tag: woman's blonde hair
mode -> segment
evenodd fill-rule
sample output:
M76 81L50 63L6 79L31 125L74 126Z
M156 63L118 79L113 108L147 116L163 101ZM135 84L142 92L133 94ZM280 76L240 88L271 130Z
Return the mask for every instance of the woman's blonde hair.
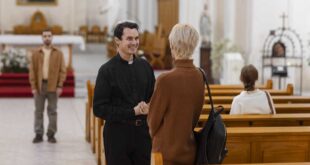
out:
M175 56L176 56L181 59L187 59L191 58L194 50L197 45L199 39L199 35L196 29L190 25L186 24L176 24L172 29L170 33L169 38L170 46L173 51L175 51Z

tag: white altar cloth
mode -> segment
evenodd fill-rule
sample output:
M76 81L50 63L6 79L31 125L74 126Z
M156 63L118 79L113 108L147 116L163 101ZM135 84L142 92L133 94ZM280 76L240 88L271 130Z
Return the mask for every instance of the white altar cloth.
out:
M78 45L81 50L85 50L85 43L84 39L80 36L68 35L54 35L53 37L52 44L61 49L62 53L63 52L66 65L69 70L72 70L72 46ZM41 35L0 35L0 45L2 45L2 49L0 52L11 47L24 48L30 50L32 50L27 48L34 48L44 44L43 43Z
M5 45L42 45L43 42L42 39L41 35L0 35L0 44ZM78 45L81 50L85 50L85 43L84 39L80 36L68 35L55 35L54 34L52 43L55 45Z

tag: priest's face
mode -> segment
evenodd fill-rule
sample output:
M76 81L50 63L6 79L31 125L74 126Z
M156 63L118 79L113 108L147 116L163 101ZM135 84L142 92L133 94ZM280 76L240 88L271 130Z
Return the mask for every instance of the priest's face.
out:
M118 46L118 50L119 52L129 56L130 55L136 54L137 51L139 46L139 35L138 30L134 28L132 29L128 28L124 28L122 37L120 41L117 37L116 42L116 43Z
M52 42L52 36L53 38L52 33L51 31L44 31L42 34L42 36L43 42L45 46L50 46Z

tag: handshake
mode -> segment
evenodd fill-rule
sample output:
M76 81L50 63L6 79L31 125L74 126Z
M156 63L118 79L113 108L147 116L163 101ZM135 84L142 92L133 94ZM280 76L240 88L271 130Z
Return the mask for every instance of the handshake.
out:
M147 104L143 101L141 101L138 105L134 107L134 111L136 116L139 115L147 115L149 111L149 105Z

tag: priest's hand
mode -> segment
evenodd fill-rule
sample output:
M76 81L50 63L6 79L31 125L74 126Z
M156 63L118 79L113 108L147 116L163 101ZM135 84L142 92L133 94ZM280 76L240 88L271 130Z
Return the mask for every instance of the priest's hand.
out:
M141 101L141 113L145 115L148 114L149 110L149 105L147 104L143 101L142 103Z
M136 116L139 115L144 115L148 114L148 105L143 101L142 100L139 104L134 107L135 114Z

